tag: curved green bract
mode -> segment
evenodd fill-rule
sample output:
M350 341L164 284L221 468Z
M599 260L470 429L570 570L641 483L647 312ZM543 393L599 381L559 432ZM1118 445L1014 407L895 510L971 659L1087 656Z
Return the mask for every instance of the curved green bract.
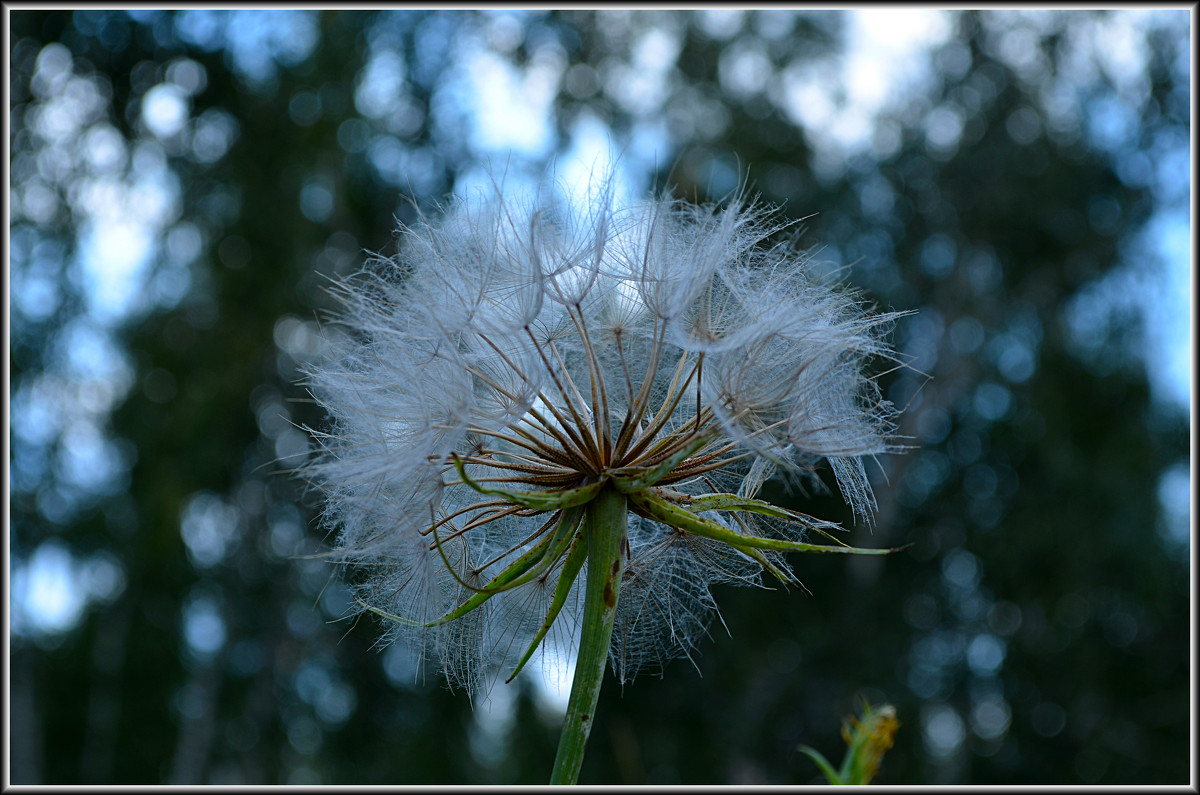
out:
M478 590L467 600L457 608L444 616L426 625L431 627L441 625L460 618L486 602L491 596L504 591L513 580L526 572L543 558L551 540L547 538L537 543L498 574L482 588Z
M821 522L803 514L756 499L743 497L730 493L711 493L693 497L689 495L678 493L685 500L681 503L690 511L697 514L707 511L745 511L798 523L841 546L849 546L824 529L820 525L837 527L829 523ZM669 501L680 502L673 495L666 495Z
M760 500L749 498L744 498L732 493L710 493L702 495L689 497L686 503L688 509L696 513L707 511L747 511L782 519L789 519L793 518L787 510Z
M580 506L590 501L604 485L603 479L576 488L542 492L509 491L482 486L467 475L461 458L456 452L453 456L454 464L463 483L482 494L500 497L511 503L536 510L545 511L557 510Z
M518 675L542 641L557 618L587 557L587 545L581 534L577 534L564 563L544 622L524 654L506 681L511 682Z
M495 594L503 592L512 580L519 576L544 557L545 550L549 547L551 539L544 539L532 547L498 574L482 588L477 590L471 597L449 613L431 622L421 622L404 618L375 607L355 595L354 600L363 608L382 617L404 624L429 628L441 625L460 618L480 606Z
M583 510L579 508L573 508L563 512L562 516L553 535L549 540L550 547L539 561L534 569L522 575L516 580L506 585L503 590L514 588L525 584L546 574L554 564L566 554L568 548L571 543L578 535L577 531L583 518Z
M797 586L803 588L803 586L795 576L779 568L768 559L761 549L754 548L739 544L729 544L735 549L753 560L761 566L769 573L785 584Z
M629 493L630 502L640 514L650 519L669 525L678 529L735 546L781 551L875 555L883 555L898 551L898 548L869 549L844 546L827 546L752 536L732 530L708 519L698 516L685 508L674 505L651 491Z
M373 606L366 602L356 595L352 597L358 605L368 611L385 618L407 625L426 627L431 625L398 616Z
M464 583L453 570L438 543L438 549L450 571L460 583L474 591L474 595L450 613L426 626L436 626L458 619L480 606L494 595L523 585L543 575L564 553L582 519L582 510L572 509L562 512L553 535L537 543L507 567L482 588L475 588Z
M621 470L609 473L612 480L618 491L625 494L630 494L653 485L669 474L682 462L702 448L708 441L707 436L701 435L695 437L683 447L661 462L649 469L634 468L636 475L619 474Z

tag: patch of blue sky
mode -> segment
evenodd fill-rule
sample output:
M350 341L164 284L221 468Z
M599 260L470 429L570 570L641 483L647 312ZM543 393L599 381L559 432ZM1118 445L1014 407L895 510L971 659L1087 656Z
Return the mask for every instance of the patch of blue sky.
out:
M182 11L175 18L175 31L185 41L208 51L224 50L232 68L252 86L268 83L276 77L277 65L295 66L310 56L320 39L317 11L292 11L195 9Z
M123 220L89 219L82 224L77 233L83 292L87 299L89 311L96 320L105 324L116 324L143 307L143 288L149 272L155 248L155 230L138 220L128 218Z
M1160 264L1155 270L1159 271L1148 286L1143 304L1147 340L1146 363L1151 382L1158 396L1185 409L1190 405L1193 358L1193 337L1190 326L1194 281L1192 237L1189 213L1185 206L1157 212L1147 225L1144 236L1156 253Z
M57 637L74 627L90 603L105 603L119 596L125 585L125 573L119 562L110 554L101 552L85 558L77 558L58 540L49 540L40 545L25 561L14 561L10 591L10 628L15 636L31 636L45 642L54 643Z

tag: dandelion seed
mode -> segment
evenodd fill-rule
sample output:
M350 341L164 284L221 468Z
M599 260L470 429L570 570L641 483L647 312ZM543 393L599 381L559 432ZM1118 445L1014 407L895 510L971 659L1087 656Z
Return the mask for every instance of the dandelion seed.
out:
M336 288L347 331L327 361L309 370L310 387L333 421L308 472L327 494L325 521L339 533L333 556L345 566L360 608L387 617L390 635L437 663L450 682L476 692L499 672L515 677L541 644L579 636L579 660L554 781L574 781L607 658L622 681L673 658L690 657L715 613L712 584L761 585L763 573L796 585L786 552L887 553L848 547L832 535L838 526L758 500L759 488L775 474L819 486L824 460L857 517L869 517L875 505L862 460L894 450L894 410L864 369L873 357L890 355L881 335L896 314L870 315L855 294L818 276L803 253L768 242L783 225L739 197L722 208L691 206L664 198L615 209L606 190L581 221L553 204L518 206L497 195L454 204L439 221L404 230L400 255L378 260Z

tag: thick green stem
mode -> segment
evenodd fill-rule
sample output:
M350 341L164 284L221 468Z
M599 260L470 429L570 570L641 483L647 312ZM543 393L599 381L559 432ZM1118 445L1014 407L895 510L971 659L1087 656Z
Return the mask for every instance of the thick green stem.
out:
M626 497L614 488L607 486L586 506L585 525L588 547L588 570L580 642L572 687L550 784L575 784L578 778L605 671L619 593L628 547Z

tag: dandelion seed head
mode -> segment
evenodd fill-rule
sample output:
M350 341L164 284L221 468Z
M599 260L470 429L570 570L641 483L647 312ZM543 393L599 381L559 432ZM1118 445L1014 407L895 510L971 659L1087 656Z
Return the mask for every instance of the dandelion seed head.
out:
M772 475L790 475L820 485L820 473L828 470L857 517L869 518L876 506L863 459L894 450L895 412L866 370L874 358L891 356L883 335L894 315L870 314L857 295L817 273L809 253L770 241L786 226L775 214L738 195L723 206L696 206L664 198L616 207L610 182L599 185L581 213L550 193L524 203L504 199L500 191L451 204L436 220L401 229L398 255L378 258L335 288L345 330L328 359L309 368L308 385L331 419L307 474L326 494L325 524L338 536L331 556L345 566L360 605L391 617L389 637L408 643L418 658L435 660L451 683L476 691L492 672L522 664L532 642L569 643L578 621L585 559L575 554L581 506L602 483L696 511L724 536L797 542L837 526L799 513L744 509ZM638 511L628 519L629 552L609 658L622 680L692 653L717 616L713 584L763 585L762 573L795 582L783 552L764 546L726 543ZM717 506L711 494L742 501Z

